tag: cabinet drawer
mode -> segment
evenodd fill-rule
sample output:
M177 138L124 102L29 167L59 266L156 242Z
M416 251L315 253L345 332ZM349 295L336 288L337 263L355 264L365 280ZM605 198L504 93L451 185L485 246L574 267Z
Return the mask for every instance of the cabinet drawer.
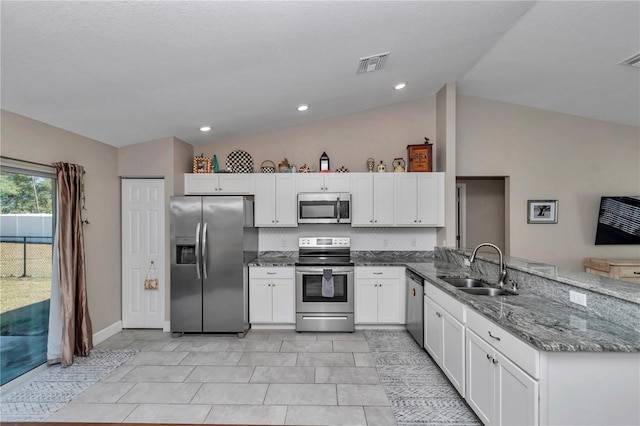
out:
M470 309L467 312L467 327L533 377L539 379L539 351L530 346L479 314Z
M288 278L292 279L294 276L294 267L250 267L250 278L255 278L272 279L277 278L279 279L284 278Z
M620 266L619 269L619 276L622 278L640 278L640 265L636 266Z
M431 284L425 281L425 294L433 300L449 313L454 318L461 323L466 323L465 309L464 305Z
M401 275L401 271L405 268L395 267L355 267L355 274L356 278L399 278Z

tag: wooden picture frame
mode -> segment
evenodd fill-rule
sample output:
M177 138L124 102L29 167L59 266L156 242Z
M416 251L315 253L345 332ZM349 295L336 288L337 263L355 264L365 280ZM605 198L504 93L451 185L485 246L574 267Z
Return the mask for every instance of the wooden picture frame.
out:
M212 162L211 158L206 157L202 156L197 156L199 157L194 157L193 164L193 173L196 174L207 173L211 173L211 162Z
M527 217L527 223L534 224L554 224L558 223L558 200L528 200Z

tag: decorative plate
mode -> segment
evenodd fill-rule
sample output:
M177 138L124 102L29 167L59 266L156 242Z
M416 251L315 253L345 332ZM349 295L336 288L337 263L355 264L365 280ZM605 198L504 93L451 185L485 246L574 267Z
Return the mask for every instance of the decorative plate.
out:
M235 150L229 154L226 160L226 168L228 172L235 173L252 173L254 166L253 160L250 154L245 151L241 150Z

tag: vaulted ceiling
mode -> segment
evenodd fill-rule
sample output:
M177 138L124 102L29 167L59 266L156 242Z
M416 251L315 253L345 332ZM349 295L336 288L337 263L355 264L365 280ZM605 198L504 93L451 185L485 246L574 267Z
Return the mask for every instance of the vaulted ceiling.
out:
M640 51L640 2L416 1L230 1L141 1L119 2L103 1L71 2L4 1L1 7L1 108L116 146L122 146L174 135L194 145L311 122L435 94L447 81L458 81L458 93L634 126L640 126L640 69L618 63ZM359 58L391 52L382 70L356 75ZM392 88L400 80L409 84L399 92ZM303 114L295 108L302 103L311 105ZM198 131L205 124L214 128L209 134Z

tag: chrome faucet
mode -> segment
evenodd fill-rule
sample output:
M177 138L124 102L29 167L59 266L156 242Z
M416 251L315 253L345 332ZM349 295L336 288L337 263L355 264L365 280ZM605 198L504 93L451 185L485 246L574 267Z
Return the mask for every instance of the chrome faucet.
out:
M474 262L478 249L484 246L492 247L492 248L496 249L499 255L499 266L500 270L498 283L500 288L504 288L504 282L506 278L507 272L504 265L503 258L503 254L499 247L491 243L481 243L474 249L469 260L470 264Z

